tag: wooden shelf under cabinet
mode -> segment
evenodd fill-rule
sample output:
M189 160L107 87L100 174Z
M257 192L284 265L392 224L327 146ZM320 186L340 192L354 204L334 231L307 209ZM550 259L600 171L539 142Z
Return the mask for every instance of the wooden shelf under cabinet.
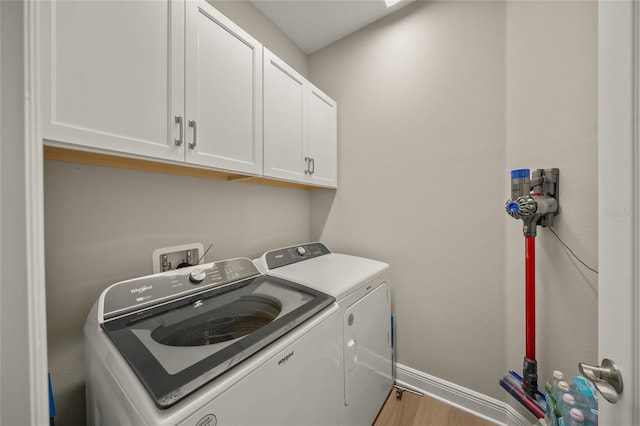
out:
M275 180L258 176L253 176L176 164L167 163L93 152L63 148L44 145L44 159L50 160L108 167L179 175L230 181L234 181L279 187L309 190L327 189L319 187L297 183Z

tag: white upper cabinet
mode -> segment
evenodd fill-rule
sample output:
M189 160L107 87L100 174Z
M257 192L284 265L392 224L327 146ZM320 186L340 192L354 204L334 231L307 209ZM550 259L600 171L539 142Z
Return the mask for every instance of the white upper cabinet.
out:
M271 177L297 181L306 181L304 162L306 148L303 144L305 130L305 79L299 74L265 48L264 53L264 174Z
M249 174L261 174L262 168L262 45L204 1L155 1L59 1L43 2L43 137L51 142L167 160L173 160Z
M45 139L73 145L182 161L185 153L174 145L174 139L178 137L178 126L173 124L173 111L184 111L184 4L168 1L52 1L41 2L42 78L42 134Z
M113 1L51 0L37 3L40 11L41 75L40 99L42 135L47 145L191 165L239 174L261 176L298 183L333 188L337 186L336 103L205 1L193 0Z
M337 184L337 107L334 101L315 87L289 66L265 48L264 53L264 175L280 179L320 186L335 188Z
M311 182L315 185L337 188L337 103L314 86L309 85L308 98L308 130L307 135L308 139L307 150L311 163Z
M186 99L185 124L186 162L252 174L262 174L262 45L205 2L186 1Z

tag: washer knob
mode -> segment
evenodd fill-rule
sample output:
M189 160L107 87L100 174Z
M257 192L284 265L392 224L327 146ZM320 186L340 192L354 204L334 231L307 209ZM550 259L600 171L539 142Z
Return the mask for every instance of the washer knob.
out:
M189 279L192 283L197 284L201 283L204 279L206 276L206 271L202 268L197 268L192 271L189 275Z
M297 247L296 251L300 256L304 256L307 252L305 248L301 246L299 247Z

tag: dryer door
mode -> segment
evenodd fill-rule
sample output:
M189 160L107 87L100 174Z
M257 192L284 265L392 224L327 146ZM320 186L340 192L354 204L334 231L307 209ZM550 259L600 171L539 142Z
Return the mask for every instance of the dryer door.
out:
M344 342L345 405L350 407L348 413L368 413L367 419L360 418L346 419L351 424L371 424L387 396L393 384L392 379L392 357L390 322L391 311L388 285L383 283L358 301L346 309L343 320Z

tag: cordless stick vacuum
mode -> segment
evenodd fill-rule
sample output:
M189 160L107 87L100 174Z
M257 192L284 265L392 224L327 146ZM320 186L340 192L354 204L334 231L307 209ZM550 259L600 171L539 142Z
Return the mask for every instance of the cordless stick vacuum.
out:
M543 418L545 414L545 397L538 389L537 362L535 356L535 239L538 226L547 227L552 225L554 216L558 214L558 183L559 171L556 167L552 169L537 169L530 175L530 169L512 170L511 175L511 197L506 203L506 211L512 218L523 220L523 232L525 239L525 307L526 350L523 365L522 376L512 370L500 380L500 385L534 415L538 418Z

